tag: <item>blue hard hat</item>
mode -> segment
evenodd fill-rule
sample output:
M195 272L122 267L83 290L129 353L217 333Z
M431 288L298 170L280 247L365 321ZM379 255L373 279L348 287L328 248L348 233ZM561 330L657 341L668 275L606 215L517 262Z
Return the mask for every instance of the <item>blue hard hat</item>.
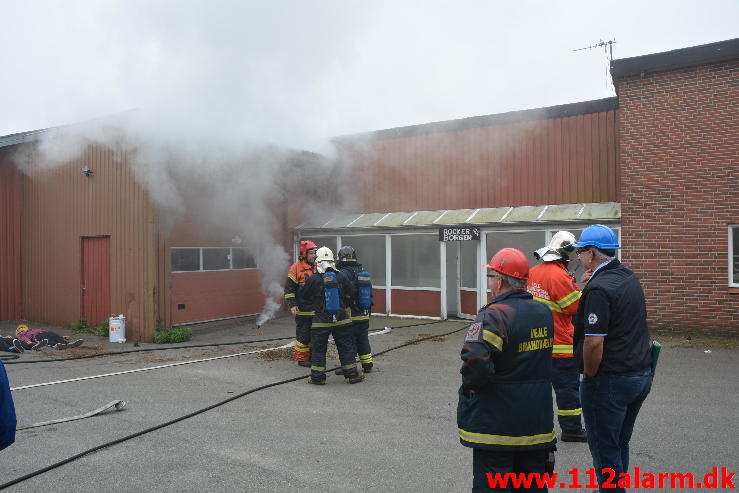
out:
M582 232L579 239L574 245L574 247L579 248L590 246L594 246L602 250L608 250L619 249L620 247L616 233L610 228L601 224L596 224L588 227Z

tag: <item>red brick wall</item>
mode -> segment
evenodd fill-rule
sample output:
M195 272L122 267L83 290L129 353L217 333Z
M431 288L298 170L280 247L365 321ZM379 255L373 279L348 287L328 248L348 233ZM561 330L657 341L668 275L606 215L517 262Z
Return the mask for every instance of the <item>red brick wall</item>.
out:
M739 288L728 288L728 252L727 225L739 223L739 69L739 61L623 78L617 81L620 108L619 160L621 169L622 227L623 260L642 280L647 298L650 324L654 327L712 330L721 329L739 332Z

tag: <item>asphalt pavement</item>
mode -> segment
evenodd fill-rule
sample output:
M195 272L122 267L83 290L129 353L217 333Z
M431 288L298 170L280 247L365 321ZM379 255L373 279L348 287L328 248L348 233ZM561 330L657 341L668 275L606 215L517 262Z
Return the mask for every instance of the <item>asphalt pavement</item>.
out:
M305 378L259 390L179 422L105 448L7 488L11 492L197 492L201 491L296 492L466 492L471 485L471 450L460 445L455 428L460 347L465 333L460 331L402 347L376 357L376 368L362 383L350 385L331 373L326 386L307 385ZM77 421L18 431L16 443L0 453L0 485L85 451L197 411L256 388L307 375L309 371L290 360L285 349L171 367L13 391L19 426L79 415L117 399L127 402L124 409ZM691 472L701 477L716 466L739 472L739 357L738 348L684 343L674 339L664 345L653 388L639 416L631 445L632 466L639 466L643 472ZM275 347L291 342L295 329L291 318L283 317L256 328L253 317L193 326L193 339L184 345L211 344L285 337L276 341L105 356L88 359L27 364L19 362L114 351L156 348L155 344L111 344L101 338L87 336L83 347L63 352L49 349L26 353L6 366L12 387L16 387L138 369ZM397 328L370 338L375 353L421 338L445 334L466 326L465 322L372 317L371 331L388 326ZM569 483L571 469L578 468L582 484L591 462L586 443L559 443L556 470ZM330 349L328 365L338 365L335 350ZM567 488L571 491L592 491L588 488ZM13 323L2 323L3 334Z

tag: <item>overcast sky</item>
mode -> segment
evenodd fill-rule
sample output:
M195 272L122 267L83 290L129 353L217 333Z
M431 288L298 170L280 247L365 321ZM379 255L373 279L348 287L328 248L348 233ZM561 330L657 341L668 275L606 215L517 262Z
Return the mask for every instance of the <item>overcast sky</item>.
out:
M738 37L739 0L698 1L556 1L314 0L210 1L104 0L27 1L0 0L0 41L3 49L0 65L0 135L76 122L137 108L155 111L162 125L188 132L250 137L300 148L320 148L320 142L335 135L602 98L612 95L604 50L572 51L614 37L614 58L631 57Z

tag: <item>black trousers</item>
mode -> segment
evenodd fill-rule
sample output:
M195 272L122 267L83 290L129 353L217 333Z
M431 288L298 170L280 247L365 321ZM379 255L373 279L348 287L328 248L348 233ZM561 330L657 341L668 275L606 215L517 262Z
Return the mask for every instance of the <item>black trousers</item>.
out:
M372 352L368 336L369 324L369 320L353 320L353 327L354 343L356 347L357 354L362 365L366 368L371 368L373 364Z
M353 325L350 318L337 322L327 322L316 317L311 328L312 349L311 364L311 376L314 381L322 381L326 379L326 354L329 336L332 335L335 343L345 378L358 377L356 358L356 352L353 335Z
M533 480L531 488L520 487L515 489L510 483L505 487L497 486L493 489L488 481L487 472L495 476L497 472L502 475L506 473L537 473L542 474L546 472L546 465L549 449L541 449L520 452L496 451L473 449L473 493L480 492L500 491L505 492L511 491L518 492L548 492L546 487L538 488Z
M556 397L558 422L562 430L580 430L582 426L581 422L582 412L580 398L580 375L578 365L575 357L569 358L552 358L552 384Z

